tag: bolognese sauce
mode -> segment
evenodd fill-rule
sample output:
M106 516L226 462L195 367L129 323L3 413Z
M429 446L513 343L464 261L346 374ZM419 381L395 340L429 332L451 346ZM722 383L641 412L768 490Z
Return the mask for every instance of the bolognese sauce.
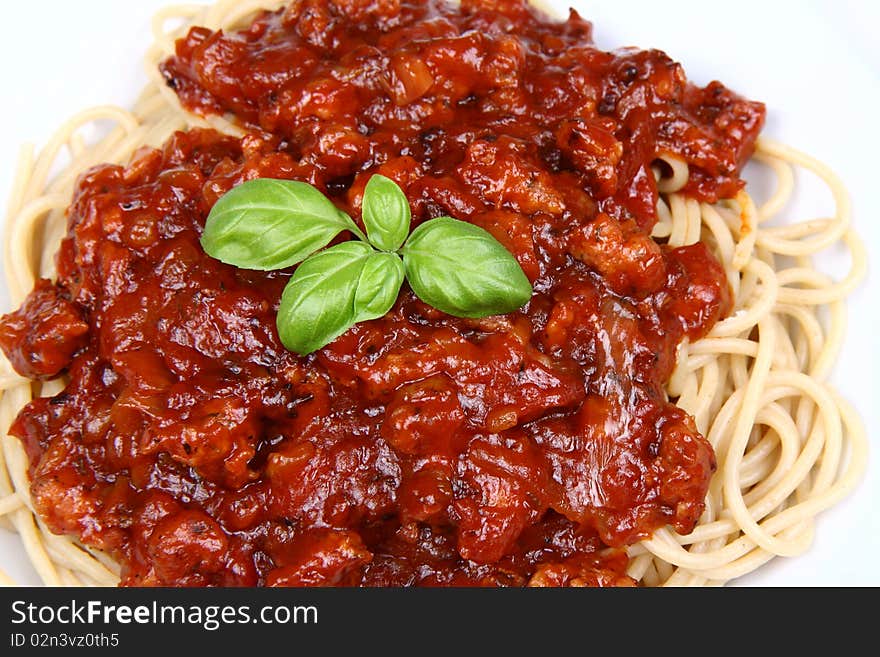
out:
M707 203L733 196L743 186L739 174L763 123L764 109L714 82L703 89L688 82L680 66L658 51L602 51L592 44L591 26L573 11L566 22L553 22L523 2L300 0L277 12L264 12L237 34L193 28L161 68L167 83L193 113L227 115L246 129L241 139L202 129L177 133L161 148L142 148L126 166L99 165L80 177L68 213L68 231L57 257L58 281L40 280L23 305L0 322L0 344L19 374L36 379L66 376L62 393L30 402L11 427L29 455L33 504L47 526L107 552L120 562L125 585L626 585L627 547L665 524L688 533L698 520L715 463L712 447L664 393L681 339L698 339L730 311L732 300L723 269L703 243L673 249L651 238L658 198L654 172L659 157L672 154L689 164L688 194ZM247 179L266 177L309 181L357 220L366 183L377 172L398 182L411 203L414 224L445 214L483 227L511 251L534 286L531 302L512 314L477 320L450 317L418 300L406 287L387 316L357 326L308 358L284 350L275 328L275 312L291 270L267 273L237 269L209 257L198 243L206 216L220 196Z

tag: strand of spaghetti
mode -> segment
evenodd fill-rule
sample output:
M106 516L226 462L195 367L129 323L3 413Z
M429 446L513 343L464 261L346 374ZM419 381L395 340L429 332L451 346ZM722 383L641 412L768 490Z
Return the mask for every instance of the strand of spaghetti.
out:
M61 568L59 571L59 575L63 585L66 587L81 587L85 585L83 579L79 578L74 573L67 569Z
M770 198L759 207L758 213L762 222L767 220L779 214L788 202L794 192L794 174L793 169L789 161L783 158L773 156L761 149L761 143L759 143L753 159L770 167L773 171L776 181L776 188Z
M743 501L754 518L764 518L786 501L815 464L824 446L824 434L819 427L810 432L810 438L803 449L798 450L800 435L793 423L784 427L781 423L776 426L777 431L786 431L778 434L783 452L791 451L795 453L795 458L789 459L780 458L777 467L779 478L768 477L742 496ZM740 484L743 489L754 483L740 475Z
M12 489L19 493L25 501L29 500L29 487L27 479L27 468L21 444L16 438L4 434L2 441L4 457ZM31 390L29 384L7 389L3 394L4 405L9 405L14 409L21 409L30 399Z
M0 499L0 515L5 515L17 510L23 506L24 506L20 496L16 493L11 493Z
M714 240L718 257L724 268L726 276L730 284L734 300L739 297L739 278L733 265L733 261L735 249L735 243L730 232L716 208L704 202L701 206L701 220L708 233Z
M824 334L824 340L821 344L821 348L819 352L811 362L808 372L811 376L821 381L827 380L830 376L844 341L846 324L846 302L841 299L828 304L828 328Z
M5 497L17 494L15 488L10 469L10 465L7 461L5 454L5 442L9 440L9 437L0 438L0 493ZM0 393L0 426L7 427L12 423L17 408L10 401L8 396L4 393ZM11 524L11 520L4 514L0 514L0 520L5 527L9 528ZM23 504L25 499L19 496L19 499ZM11 513L12 509L7 512Z
M20 509L12 515L16 530L22 538L23 545L31 563L46 586L60 586L61 582L56 568L49 556L44 546L45 537L38 530L32 513L25 509Z
M688 198L686 203L687 219L687 229L685 235L684 246L696 244L700 239L702 230L702 215L700 202L692 198Z
M751 259L756 245L758 220L757 211L751 198L746 192L740 191L736 197L736 202L740 209L738 233L740 238L736 245L732 266L738 271L742 270Z
M127 128L132 129L138 125L134 116L126 110L113 106L100 106L80 112L64 123L43 149L36 163L28 185L24 192L28 197L36 196L46 185L52 166L56 160L57 154L64 146L72 132L82 126L101 119L112 118Z
M851 217L851 204L840 180L827 166L804 154L763 138L759 144L756 158L774 168L779 184L777 192L758 212L765 219L779 212L789 196L794 183L791 167L785 163L791 161L813 171L825 181L832 193L837 210L835 218L800 222L789 225L764 229L757 238L757 244L781 255L796 256L816 253L839 241L849 228ZM779 156L781 152L786 152L787 160Z
M756 356L758 348L758 344L751 340L745 338L731 337L707 337L694 343L689 347L688 360L693 357L701 355L714 356L722 354L727 354L745 356L752 358Z
M848 225L851 218L851 201L844 185L835 172L826 164L798 150L768 138L762 137L757 141L757 153L771 156L811 170L827 184L834 199L838 217Z
M18 210L23 202L26 184L31 174L34 160L34 148L32 144L24 144L20 149L16 164L15 172L13 180L13 186L9 198L7 206L7 216L12 217ZM7 224L4 228L4 240L5 242L7 232L12 228Z
M14 254L30 254L35 232L40 222L48 212L65 207L68 202L67 198L61 195L53 195L40 197L28 203L20 212L17 221L13 227L5 256L26 263L25 267L13 268L8 283L10 295L15 304L21 303L36 282L37 273L28 257L15 256Z
M663 153L658 156L658 159L666 164L669 168L672 174L671 176L658 176L656 182L658 191L663 194L670 194L678 191L682 189L686 186L689 179L689 168L686 162L682 158L673 154Z
M720 379L720 374L717 359L708 363L703 369L698 394L691 413L694 417L696 425L701 433L705 434L709 424L709 419L712 414L712 403L717 390Z
M678 193L674 193L669 196L669 206L671 214L673 218L672 226L668 241L669 246L674 247L679 247L684 245L688 228L686 218L687 213L686 204L686 198L682 195ZM679 217L685 220L675 220Z
M631 558L631 559L627 569L627 575L637 581L643 580L647 570L651 565L653 557L650 553L644 553Z
M81 573L99 582L108 582L112 584L118 578L110 570L76 545L69 538L54 535L45 528L41 528L43 535L47 537L47 548L56 563L60 563L71 570Z
M665 199L661 194L658 198L656 206L656 213L657 217L656 222L652 230L651 237L655 239L663 239L668 238L671 233L672 225L672 217L671 212Z
M73 159L80 158L87 147L86 141L83 136L77 133L71 135L67 143L67 147Z
M28 380L13 372L3 372L0 376L0 391L4 390L10 387L27 383Z
M812 220L798 223L764 228L761 232L761 236L770 236L786 245L802 243L805 239L836 229L842 223L839 217ZM785 254L795 257L817 253L828 247L814 245L808 253L799 253ZM773 249L767 244L767 240L762 239L758 241L764 248ZM840 239L845 231L840 231ZM799 251L799 247L794 247Z
M826 377L821 375L823 368L817 369L817 363L825 358L824 350L828 344L834 340L834 334L830 333L826 336L816 315L807 307L784 304L777 304L775 310L776 314L788 318L797 324L799 333L805 345L806 353L800 359L800 371L810 370L810 374L821 381Z
M800 267L783 270L778 273L780 302L798 305L826 305L850 295L867 274L867 254L863 244L851 229L845 233L843 239L850 251L852 260L851 269L843 280L829 285L826 276L820 272ZM810 285L813 289L790 288L789 284Z
M776 485L795 463L799 451L797 441L786 440L785 436L797 436L797 429L790 415L776 401L762 406L755 419L756 424L768 427L773 430L764 432L763 438L743 456L738 475L740 484L744 488L754 487L743 497L750 508L754 505L755 498L760 499L766 495L766 490ZM772 472L767 473L758 473L759 468L773 466ZM781 450L774 462L770 457L776 449ZM756 473L750 476L750 472Z
M761 318L767 315L772 309L776 303L779 290L776 274L770 266L759 260L751 260L743 269L754 274L761 281L762 285L757 291L758 299L750 302L752 305L745 307L741 307L731 316L718 322L708 334L709 338L722 337L735 337L757 325Z

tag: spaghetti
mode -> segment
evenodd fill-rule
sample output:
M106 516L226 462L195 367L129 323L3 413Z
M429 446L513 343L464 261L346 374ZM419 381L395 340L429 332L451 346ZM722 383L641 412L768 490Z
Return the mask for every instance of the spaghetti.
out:
M826 383L845 332L845 299L865 274L866 254L851 228L850 206L844 187L824 164L785 146L761 139L754 158L776 175L776 192L759 207L745 192L716 204L702 203L682 192L689 179L688 165L674 156L667 157L665 171L654 170L661 196L653 236L676 248L704 241L722 264L735 297L735 310L700 340L680 344L675 372L667 386L668 396L695 419L697 428L713 446L718 462L701 519L694 532L682 536L667 528L629 548L629 575L644 585L717 585L746 574L776 556L797 556L810 546L815 516L847 495L858 484L866 463L867 438L856 412ZM24 148L10 200L3 251L7 282L13 305L21 303L38 278L54 278L54 256L65 231L65 212L77 176L99 162L123 163L142 145L160 146L177 130L204 126L239 137L243 130L225 117L200 118L186 111L160 74L158 64L173 52L174 42L191 24L229 31L260 9L278 6L282 2L223 0L211 6L169 7L154 18L155 43L146 55L151 81L132 111L107 106L81 113L63 125L39 154ZM105 555L82 545L75 538L52 534L34 512L30 500L27 459L19 439L4 434L0 459L0 520L18 532L37 573L47 585L115 585L119 567ZM793 168L812 170L830 188L836 207L833 216L774 227L773 222L794 192ZM5 359L0 364L0 426L7 427L33 396L53 396L65 388L62 379L38 384L18 376ZM815 269L812 259L822 251L841 242L852 255L850 273L837 282ZM100 121L116 125L99 143L90 146L80 135L84 127ZM60 161L64 163L61 174L52 175Z

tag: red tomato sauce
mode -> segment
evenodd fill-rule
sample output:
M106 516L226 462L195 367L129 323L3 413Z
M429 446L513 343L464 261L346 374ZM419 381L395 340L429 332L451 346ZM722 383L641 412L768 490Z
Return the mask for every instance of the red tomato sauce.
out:
M658 51L604 52L591 44L591 26L573 12L566 22L554 22L520 2L464 1L460 9L437 1L302 0L281 11L262 14L242 32L222 34L194 27L161 68L168 84L194 113L224 113L249 130L242 140L203 130L175 134L161 149L141 149L127 166L99 165L80 177L68 215L68 233L57 256L58 282L40 281L23 306L0 321L0 344L19 373L38 380L66 374L64 392L29 403L11 427L27 449L35 508L50 528L107 551L120 562L125 585L627 585L625 548L666 524L686 534L698 520L715 462L712 448L664 392L679 341L704 335L732 306L723 269L703 244L672 249L649 238L658 198L651 165L665 152L687 160L691 174L686 193L707 202L734 195L742 186L739 174L763 122L764 106L744 100L716 82L703 89L688 83L680 66ZM420 302L406 287L388 316L358 325L319 352L304 358L283 349L275 329L275 311L292 270L266 273L235 269L206 256L198 241L209 209L232 186L256 177L299 179L316 185L359 222L364 185L375 172L391 177L407 192L416 224L444 213L486 228L514 254L535 287L532 299L521 311L481 320L454 319Z

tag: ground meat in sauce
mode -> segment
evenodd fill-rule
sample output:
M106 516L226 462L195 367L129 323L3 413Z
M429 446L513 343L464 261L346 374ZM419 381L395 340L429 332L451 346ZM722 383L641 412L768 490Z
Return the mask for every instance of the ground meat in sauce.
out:
M75 535L119 559L125 585L627 585L625 547L666 525L688 533L698 519L715 461L710 445L663 393L680 339L701 337L731 308L729 289L720 265L702 244L672 249L649 238L658 199L650 164L662 153L674 153L691 165L687 193L707 202L733 195L743 185L738 175L763 122L763 108L714 83L702 89L687 82L680 66L658 51L603 52L591 45L591 26L573 12L567 22L555 23L519 1L464 0L460 9L437 1L300 0L233 35L193 28L161 70L186 107L200 113L226 113L249 129L242 140L203 130L175 134L161 149L141 149L127 166L98 165L80 178L68 215L69 231L57 257L58 283L40 281L23 306L0 321L0 345L21 374L41 379L65 370L70 382L59 396L32 401L12 424L30 459L34 506L52 531ZM363 187L374 172L394 178L409 195L415 224L444 213L481 225L512 251L535 286L533 298L522 311L482 320L454 319L419 302L406 287L386 317L358 325L318 353L302 359L281 347L273 320L289 271L266 273L238 270L207 257L198 242L207 212L221 195L247 178L272 177L310 181L358 220Z

